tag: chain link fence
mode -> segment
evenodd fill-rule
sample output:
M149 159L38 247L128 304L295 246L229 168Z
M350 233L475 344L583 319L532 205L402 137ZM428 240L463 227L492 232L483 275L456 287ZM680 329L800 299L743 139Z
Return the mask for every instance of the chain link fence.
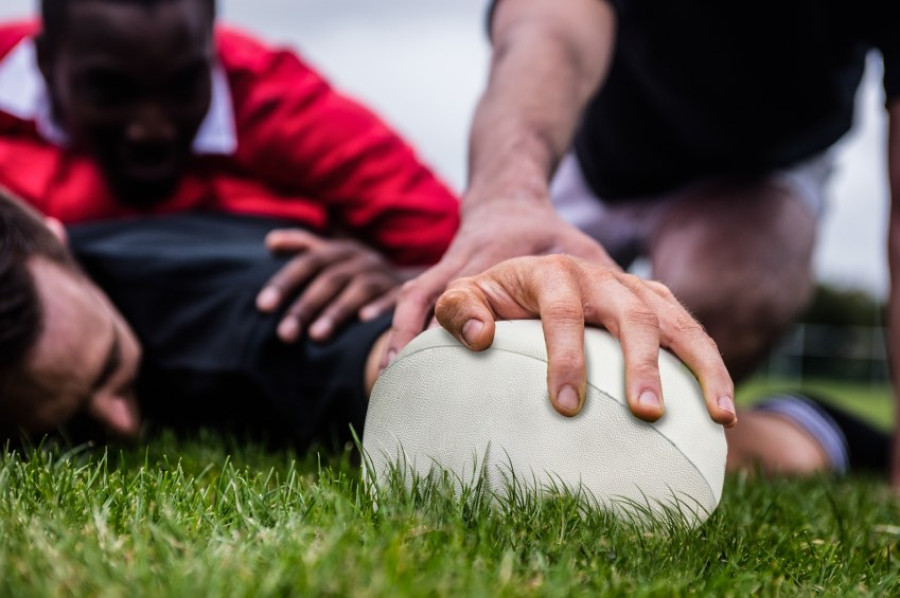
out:
M802 381L806 379L833 379L870 384L884 384L890 380L885 341L887 331L881 326L835 326L801 323L794 326L771 354L768 360L759 373L766 377Z

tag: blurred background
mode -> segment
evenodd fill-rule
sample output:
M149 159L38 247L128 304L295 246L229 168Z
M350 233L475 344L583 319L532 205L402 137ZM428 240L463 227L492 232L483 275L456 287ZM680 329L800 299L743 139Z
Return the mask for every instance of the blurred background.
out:
M470 118L486 76L489 53L485 22L486 0L219 0L221 18L273 42L292 46L343 90L373 107L416 146L422 156L457 190L462 190L465 182L467 137ZM860 91L855 129L837 146L837 168L830 187L829 205L822 224L815 262L818 277L827 285L825 301L837 304L818 311L845 318L847 310L857 310L848 325L869 329L863 341L855 341L857 354L865 344L867 356L856 359L869 375L885 376L878 309L887 289L885 238L888 203L885 149L886 129L879 57L872 56ZM805 355L825 347L830 351L841 343L805 330L790 336L771 369L803 375ZM26 17L34 13L35 0L1 0L0 18Z

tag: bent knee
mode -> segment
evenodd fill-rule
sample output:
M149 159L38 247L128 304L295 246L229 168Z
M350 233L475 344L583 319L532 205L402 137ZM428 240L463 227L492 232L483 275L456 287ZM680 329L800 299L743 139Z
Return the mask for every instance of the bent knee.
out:
M718 277L711 274L706 281L694 281L673 285L673 290L678 298L708 330L733 330L737 333L749 333L753 331L768 330L778 333L799 315L809 302L813 288L812 276L799 277L785 284L749 279L736 280L729 276Z

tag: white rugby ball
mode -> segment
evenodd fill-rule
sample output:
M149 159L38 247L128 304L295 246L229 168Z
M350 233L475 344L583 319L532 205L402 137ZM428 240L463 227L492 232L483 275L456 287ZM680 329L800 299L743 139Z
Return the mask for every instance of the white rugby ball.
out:
M671 354L661 350L659 362L666 412L658 422L646 423L631 415L625 399L623 358L618 341L606 331L590 327L586 330L587 394L583 410L576 417L563 417L552 408L547 393L547 354L540 320L498 321L492 348L478 353L468 350L440 327L424 332L408 345L378 379L371 397L362 441L368 478L379 485L399 466L410 480L412 475L426 476L436 471L449 472L459 485L473 485L478 477L498 497L506 496L513 476L517 488L540 492L564 488L577 493L594 505L639 519L680 512L688 524L701 524L718 505L722 492L726 454L724 429L710 419L698 383L689 370Z

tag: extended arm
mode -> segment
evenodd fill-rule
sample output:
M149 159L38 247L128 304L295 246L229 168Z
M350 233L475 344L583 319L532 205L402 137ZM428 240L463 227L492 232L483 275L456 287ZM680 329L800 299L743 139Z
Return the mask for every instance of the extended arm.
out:
M470 275L453 285L437 307L440 322L472 349L485 348L492 340L494 318L541 317L547 337L549 361L548 388L552 404L564 415L577 414L584 398L585 377L583 335L584 322L605 326L622 341L626 364L626 390L633 413L644 419L657 419L663 411L657 356L661 346L671 349L692 367L702 384L712 418L724 424L734 424L733 386L714 344L664 287L623 274L599 245L563 220L554 211L549 192L549 180L561 157L568 150L584 107L603 82L613 53L616 17L609 3L602 0L501 0L497 5L492 24L494 48L489 84L477 108L471 134L469 187L463 200L461 229L439 264L403 287L395 316L385 363L424 328L431 307L453 278Z
M389 345L389 353L395 353L424 328L436 298L455 277L476 274L505 259L520 256L566 252L611 266L612 262L601 247L556 216L549 194L549 178L569 145L582 110L604 78L614 46L615 12L605 0L498 0L490 29L494 47L488 85L477 107L471 130L469 187L463 199L461 228L440 264L405 286L401 295Z
M473 212L499 202L511 208L551 211L548 183L551 174L569 146L581 112L602 81L613 51L615 16L609 3L599 0L578 0L562 3L552 0L501 0L497 5L491 28L494 47L489 84L478 106L471 131L469 188L463 203L464 212Z

